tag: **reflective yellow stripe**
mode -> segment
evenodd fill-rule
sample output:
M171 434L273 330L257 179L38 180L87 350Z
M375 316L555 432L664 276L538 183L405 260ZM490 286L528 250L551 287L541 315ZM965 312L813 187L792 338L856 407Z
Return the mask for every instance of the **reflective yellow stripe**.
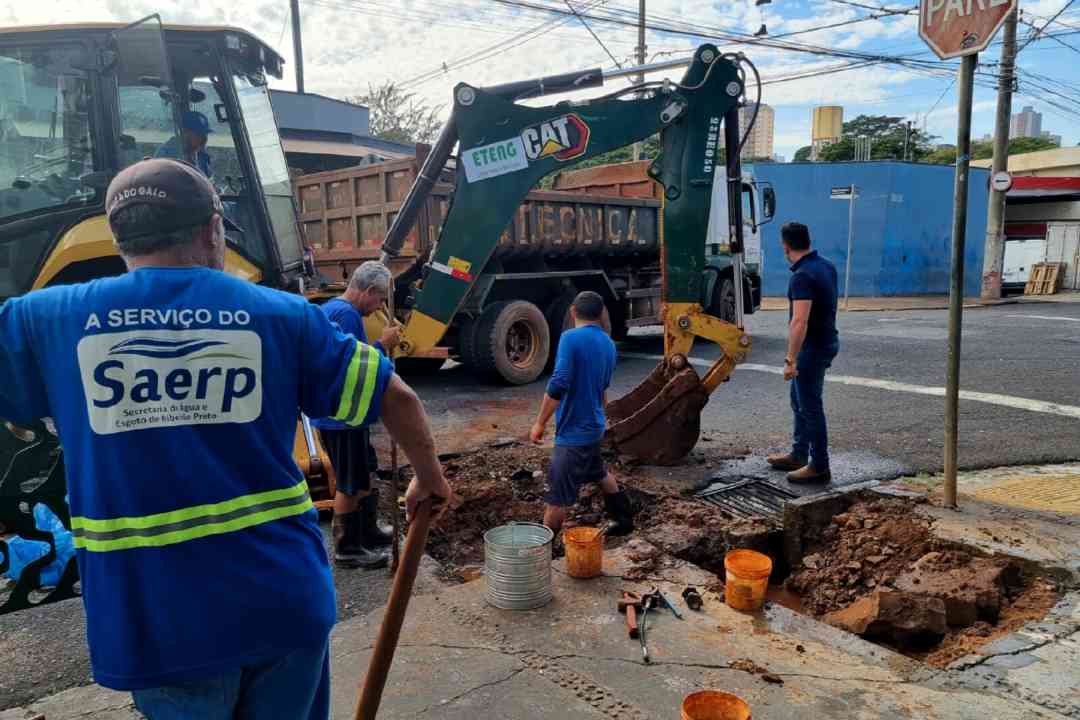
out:
M359 369L362 357L362 351L363 345L357 341L352 358L346 371L345 381L340 400L338 410L333 417L340 420L345 418L348 414L353 402L355 390L359 375Z
M314 508L310 498L306 498L302 503L245 516L224 522L199 525L188 529L150 536L136 536L114 539L99 540L75 536L75 548L81 548L91 552L105 552L148 547L161 547L209 536L223 534L240 530L279 519L302 514Z
M367 416L376 385L380 359L378 351L368 346L369 356L360 401L355 412L350 419L346 420L347 424L360 425Z
M306 495L307 491L306 482L301 482L291 487L242 496L218 503L199 505L172 511L143 516L125 517L110 519L94 519L77 516L71 518L72 531L81 530L108 532L136 528L149 528L197 519L206 516L216 516L253 506Z
M351 425L361 425L368 414L378 381L378 372L381 361L380 353L373 347L358 342L356 350L347 370L346 377L338 410L333 418Z

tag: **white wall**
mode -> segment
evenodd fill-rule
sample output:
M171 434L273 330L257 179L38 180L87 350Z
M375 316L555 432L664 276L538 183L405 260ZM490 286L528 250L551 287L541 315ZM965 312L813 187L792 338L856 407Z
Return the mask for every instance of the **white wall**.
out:
M1080 223L1049 223L1047 230L1046 262L1065 262L1064 275L1061 286L1061 290L1080 290Z

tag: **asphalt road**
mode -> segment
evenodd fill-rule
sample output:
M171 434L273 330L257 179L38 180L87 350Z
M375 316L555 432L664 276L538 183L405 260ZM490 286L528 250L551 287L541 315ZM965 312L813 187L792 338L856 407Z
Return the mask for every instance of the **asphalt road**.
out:
M1080 304L1008 304L965 311L961 384L965 391L995 395L992 402L960 401L960 463L962 468L1080 460ZM836 467L847 482L942 469L944 398L930 393L944 387L947 350L947 312L933 311L857 312L840 315L841 349L826 386L826 406ZM747 318L754 345L747 364L714 394L703 416L702 453L718 460L671 470L692 478L724 470L723 458L749 457L728 462L732 472L755 472L762 467L761 453L789 442L790 420L786 385L778 373L785 353L786 312L766 312ZM70 601L0 618L0 709L15 706L90 681L81 603ZM544 385L505 389L480 383L458 365L412 382L427 403L441 452L459 450L509 437L523 437L533 417ZM386 571L337 573L340 616L346 618L383 602L389 589ZM620 395L646 376L656 361L642 358L662 352L661 336L651 332L636 334L619 348L622 354L611 395ZM717 355L715 347L702 342L692 356L707 361Z

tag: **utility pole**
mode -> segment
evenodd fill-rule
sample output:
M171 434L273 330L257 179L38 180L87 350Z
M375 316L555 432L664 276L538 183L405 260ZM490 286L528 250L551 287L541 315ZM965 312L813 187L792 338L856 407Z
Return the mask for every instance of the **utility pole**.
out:
M638 42L636 50L638 66L642 66L646 64L646 0L639 0L638 38ZM643 143L639 141L634 143L633 148L633 161L640 161L643 150ZM638 75L637 84L644 84L646 76L642 73Z
M1007 169L1012 97L1014 80L1018 10L1014 10L1005 18L1003 42L1001 54L991 177ZM1007 190L999 191L991 186L988 207L981 292L981 300L992 301L1001 299L1001 277L1004 248L1004 220Z
M291 20L294 54L296 85L296 91L301 94L305 94L303 67L303 56L301 36L301 25L299 0L290 0L291 12Z

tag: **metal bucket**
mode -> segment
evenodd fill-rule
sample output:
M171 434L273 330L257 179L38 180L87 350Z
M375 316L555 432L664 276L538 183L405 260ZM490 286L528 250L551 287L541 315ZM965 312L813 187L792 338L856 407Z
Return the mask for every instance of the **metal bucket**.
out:
M512 523L488 531L484 536L485 546L485 573L487 585L486 599L492 606L509 610L524 610L533 609L546 605L552 598L552 580L551 571L553 532L544 525L529 523Z

